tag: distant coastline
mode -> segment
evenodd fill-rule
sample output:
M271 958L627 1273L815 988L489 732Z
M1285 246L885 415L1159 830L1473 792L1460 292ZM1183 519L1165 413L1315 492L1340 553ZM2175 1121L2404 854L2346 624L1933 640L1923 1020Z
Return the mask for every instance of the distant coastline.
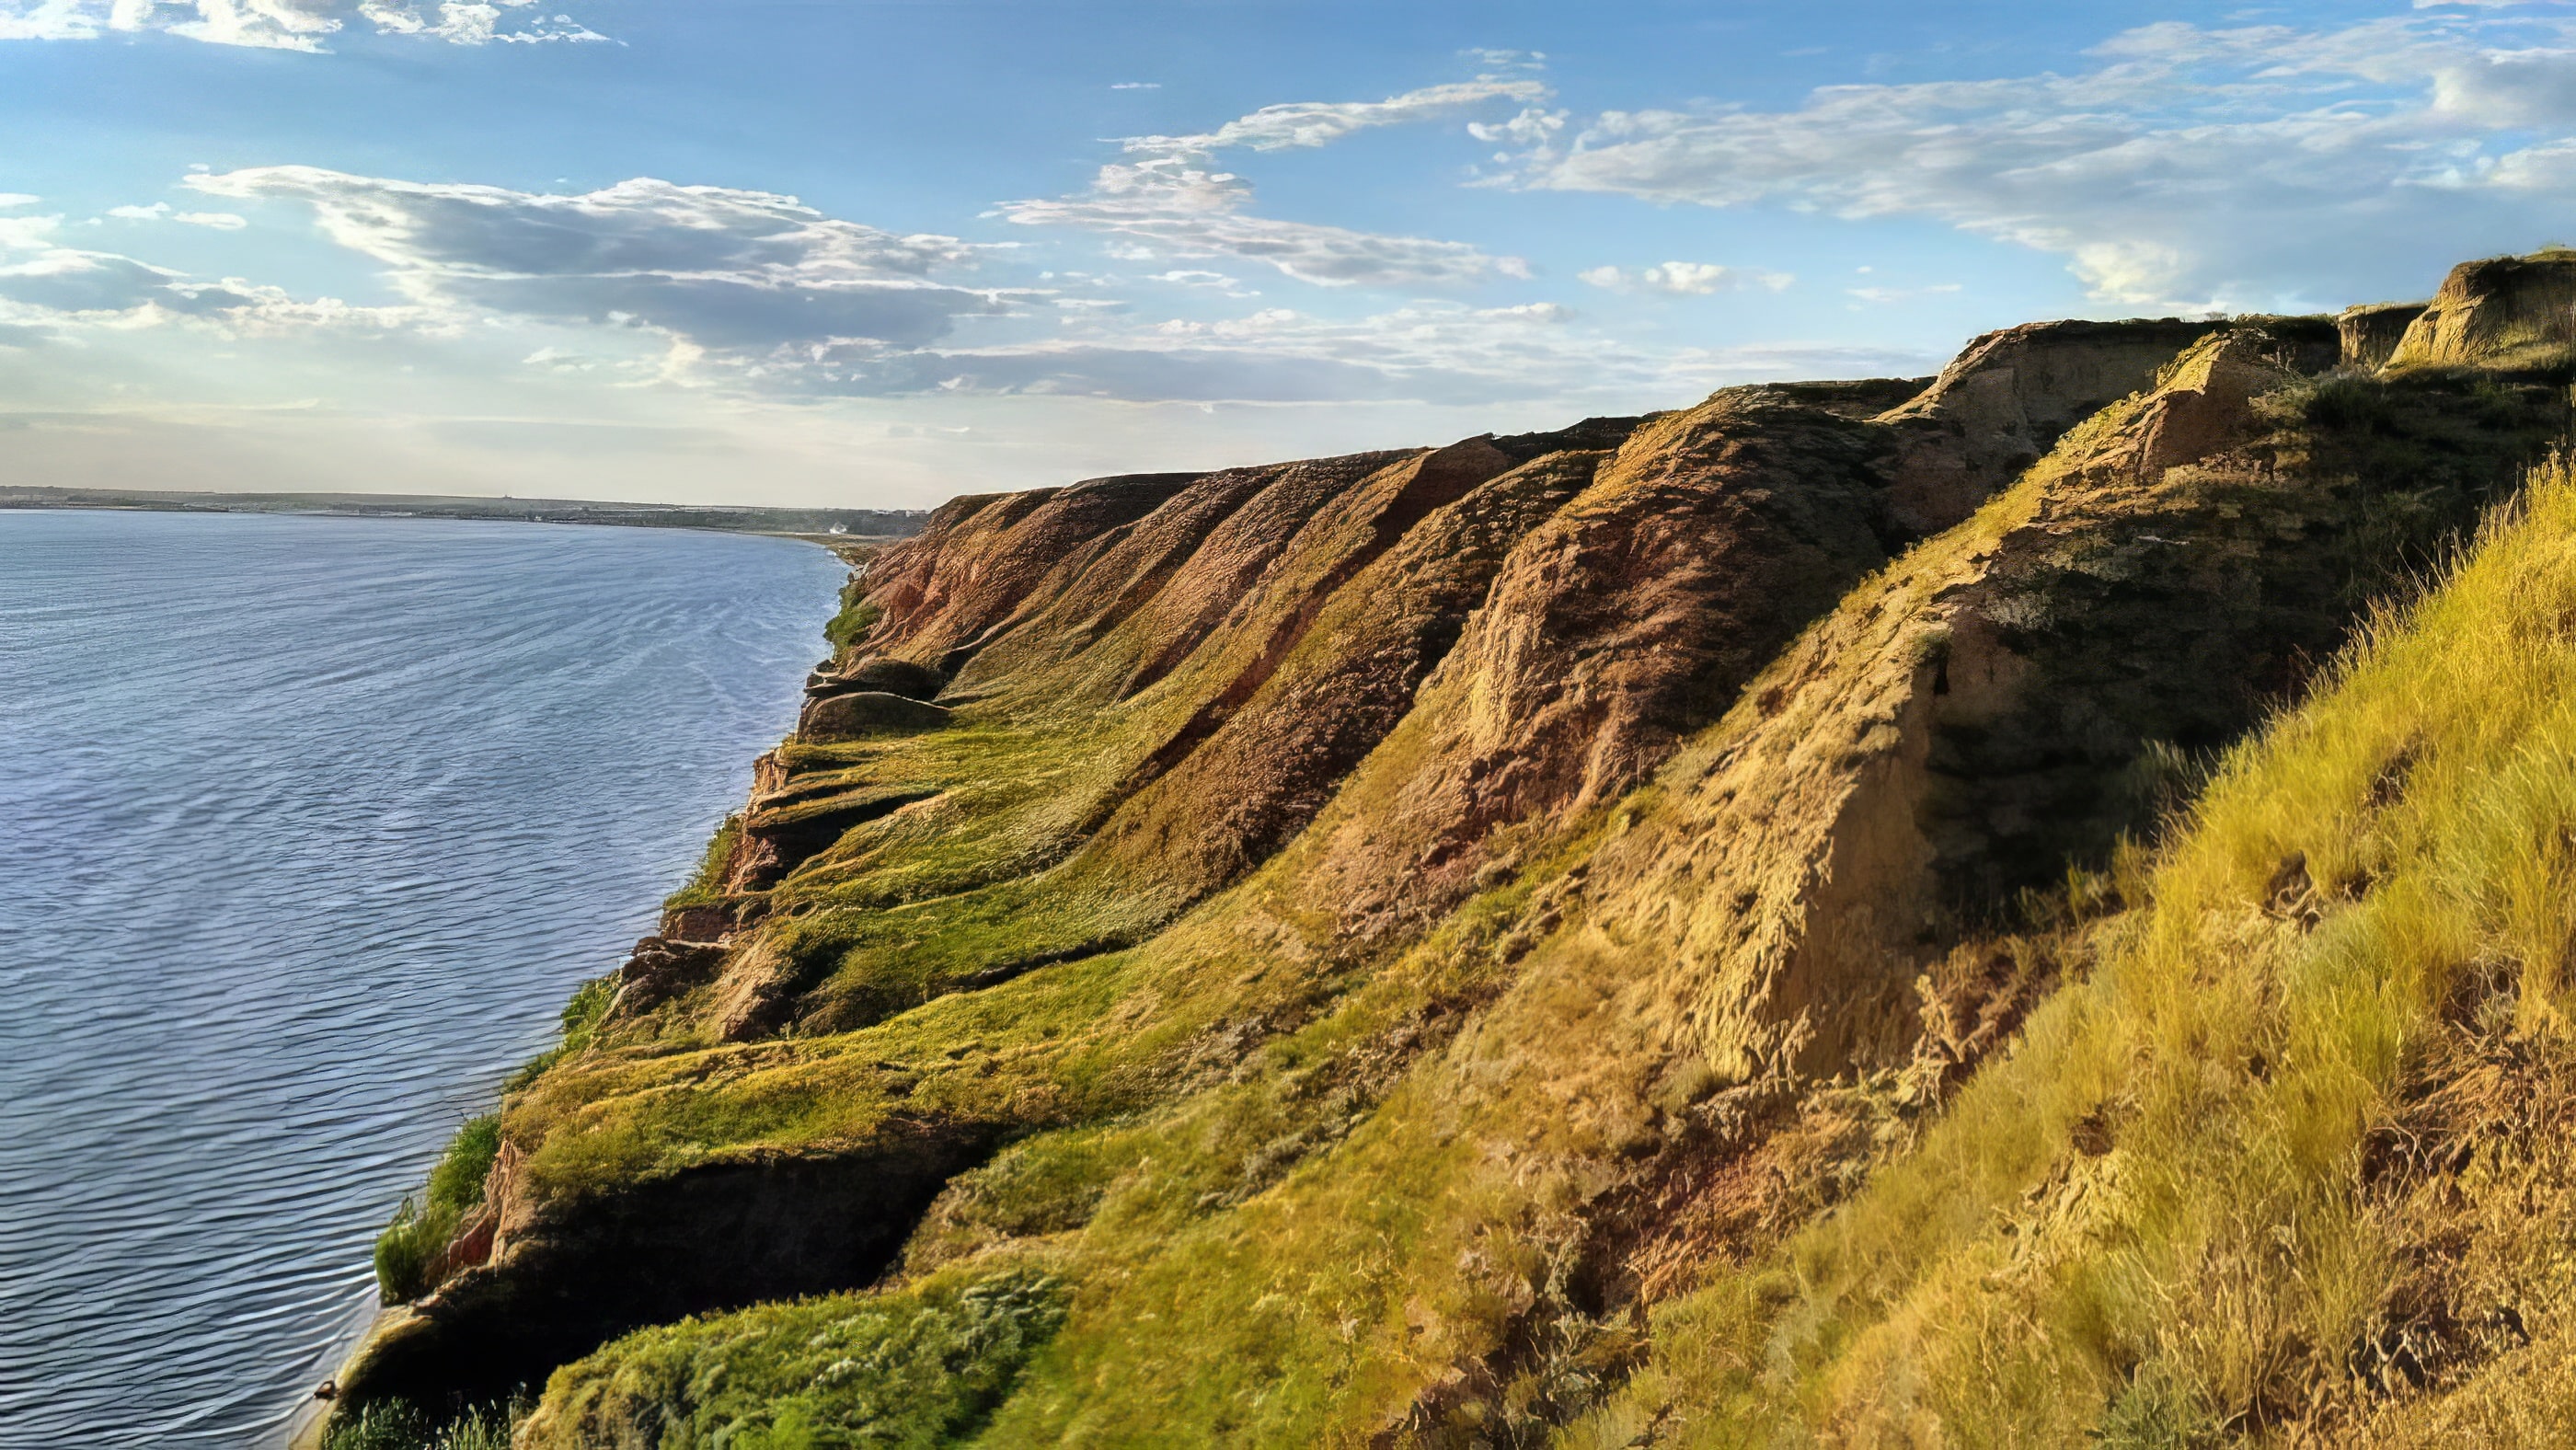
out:
M177 512L261 513L344 517L464 519L691 529L798 536L829 544L910 537L922 530L927 511L677 505L550 499L429 495L338 493L216 493L185 491L0 486L0 509L126 509Z

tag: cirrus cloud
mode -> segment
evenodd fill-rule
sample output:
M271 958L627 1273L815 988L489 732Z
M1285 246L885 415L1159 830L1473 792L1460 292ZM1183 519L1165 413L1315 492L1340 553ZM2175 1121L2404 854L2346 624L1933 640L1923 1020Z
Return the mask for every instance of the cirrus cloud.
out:
M1021 225L1068 227L1111 235L1126 259L1229 260L1265 264L1296 280L1323 286L1449 285L1529 275L1526 263L1460 242L1378 233L1253 215L1251 185L1237 174L1216 169L1215 155L1231 148L1260 152L1319 147L1365 129L1443 119L1499 100L1532 103L1548 96L1544 83L1525 77L1491 75L1411 91L1376 102L1302 102L1267 106L1202 134L1132 136L1121 144L1131 160L1103 165L1087 191L1070 197L1015 201L999 208L999 215Z

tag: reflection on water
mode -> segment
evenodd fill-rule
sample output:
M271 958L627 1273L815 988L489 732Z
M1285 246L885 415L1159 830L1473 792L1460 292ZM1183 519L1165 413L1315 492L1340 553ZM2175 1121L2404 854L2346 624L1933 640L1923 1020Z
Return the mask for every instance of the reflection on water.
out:
M541 1048L572 985L612 967L746 786L751 758L784 731L842 571L825 552L790 541L659 531L441 522L0 511L0 1447L251 1446L275 1439L373 1298L366 1262L373 1231L508 1068Z

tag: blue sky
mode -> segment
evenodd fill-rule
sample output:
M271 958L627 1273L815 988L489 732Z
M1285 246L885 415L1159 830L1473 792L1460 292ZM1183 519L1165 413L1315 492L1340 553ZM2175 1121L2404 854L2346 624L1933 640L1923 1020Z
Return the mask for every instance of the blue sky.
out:
M919 507L959 492L1448 439L1685 403L1732 381L1929 372L1976 332L2038 317L2325 308L2428 293L2450 261L2576 238L2576 11L2561 3L2224 5L1703 3L856 3L852 0L0 0L0 478L42 484L419 491Z

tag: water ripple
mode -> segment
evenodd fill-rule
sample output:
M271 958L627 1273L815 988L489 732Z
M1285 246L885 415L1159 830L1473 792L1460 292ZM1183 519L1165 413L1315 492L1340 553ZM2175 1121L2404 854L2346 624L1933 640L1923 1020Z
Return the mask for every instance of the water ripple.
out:
M570 986L613 965L747 784L750 758L783 731L840 571L822 551L784 541L655 531L440 522L0 511L0 1002L0 1448L250 1446L273 1442L366 1313L370 1238L461 1118L480 1108L502 1073L542 1047Z

